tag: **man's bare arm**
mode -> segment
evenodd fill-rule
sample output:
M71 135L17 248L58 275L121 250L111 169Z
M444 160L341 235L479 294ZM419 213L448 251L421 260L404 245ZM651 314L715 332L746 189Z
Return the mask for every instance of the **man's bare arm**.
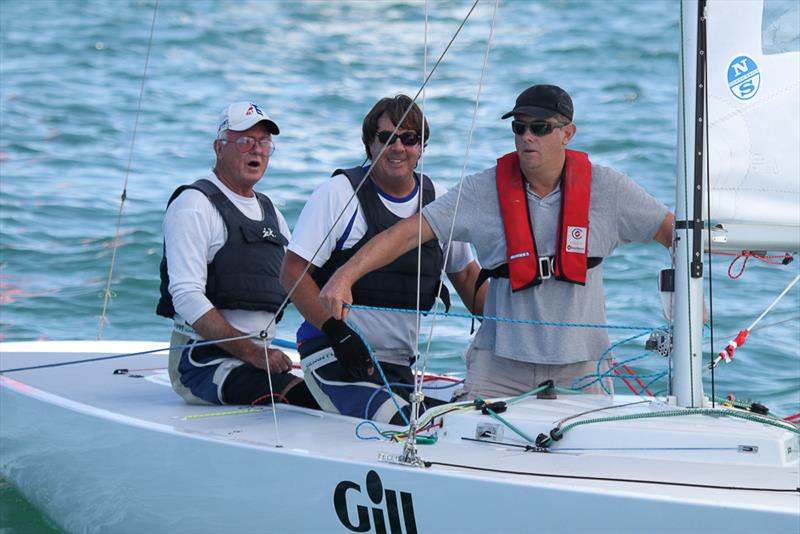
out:
M419 237L420 215L416 214L395 224L373 238L352 257L344 266L340 267L322 289L320 293L320 303L327 313L337 319L344 319L347 315L349 309L343 308L344 304L352 304L351 288L354 283L366 274L386 265L405 253L417 246ZM433 231L427 221L422 216L422 244L435 238Z
M292 301L304 318L319 329L331 316L320 303L319 296L320 290L316 282L311 275L316 266L311 265L308 271L303 275L302 279L295 289L291 296ZM309 262L293 252L287 251L284 257L280 275L280 282L284 288L288 292L300 277Z
M668 213L665 217L655 235L654 240L660 243L667 248L671 248L672 246L674 222L674 216L672 213Z
M465 269L456 273L448 273L448 277L459 295L462 301L471 313L482 316L485 297L488 285L485 281L475 293L475 283L481 268L476 261L472 261Z

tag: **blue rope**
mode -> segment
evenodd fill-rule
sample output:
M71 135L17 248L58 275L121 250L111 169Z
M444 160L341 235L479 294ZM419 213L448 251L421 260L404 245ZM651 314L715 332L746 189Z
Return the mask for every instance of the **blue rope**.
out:
M359 429L364 425L368 425L374 428L374 429L379 435L383 436L381 431L374 422L369 420L365 420L358 424L355 428L355 434L358 439L363 440L376 440L380 441L381 438L374 436L363 436L359 433Z
M620 325L606 324L602 325L585 323L568 323L515 319L493 316L476 315L450 312L437 312L436 315L448 317L453 317L469 319L487 320L519 324L526 324L544 326L557 326L612 329L633 330L644 330L648 332L658 329L657 327L629 325ZM366 306L362 305L345 304L344 307L355 309L404 313L416 313L416 310L411 310L395 308ZM428 313L423 313L423 315L428 315Z
M353 330L362 340L362 341L367 348L376 368L378 371L391 399L407 426L409 425L409 421L396 399L396 398L382 369L379 361L375 355L373 350L366 339L353 323L349 320L346 321Z
M441 386L425 386L423 383L423 390L427 389L430 390L440 390L455 387L464 383L464 379L460 381ZM374 399L377 394L384 391L384 386L374 391L366 404L363 418L368 419L369 409ZM414 384L392 383L390 385L397 388L397 387L410 389L414 388Z
M652 328L647 332L643 332L613 343L610 347L603 352L598 360L595 374L589 374L575 380L570 388L580 390L588 387L598 381L606 394L612 394L601 379L611 375L613 369L629 362L645 356L639 356L632 359L623 361L612 367L606 372L600 372L601 365L606 356L615 348L623 344L638 338L658 328ZM589 377L597 377L593 380L583 385L578 384Z
M658 376L655 376L650 382L646 383L643 389L645 390L647 389L656 382L668 374L668 371L663 371L659 373L653 373ZM658 396L659 391L658 393L653 396Z

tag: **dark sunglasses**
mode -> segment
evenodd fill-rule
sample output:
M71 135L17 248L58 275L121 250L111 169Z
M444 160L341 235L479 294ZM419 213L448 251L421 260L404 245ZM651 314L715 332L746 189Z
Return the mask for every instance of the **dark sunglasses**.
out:
M561 124L544 121L535 121L528 123L514 119L511 124L512 129L515 134L520 136L524 135L525 131L528 130L535 136L540 137L550 134L554 129L566 126L566 124Z
M392 135L392 132L388 131L380 131L375 135L380 143L389 146L394 144L398 137L404 146L414 146L420 143L420 136L413 132L407 132L400 134Z

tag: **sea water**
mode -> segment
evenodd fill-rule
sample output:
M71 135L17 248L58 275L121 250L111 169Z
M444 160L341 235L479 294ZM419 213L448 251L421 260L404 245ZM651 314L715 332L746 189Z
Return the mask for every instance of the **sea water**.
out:
M0 305L0 336L4 341L96 338L103 316L103 339L169 340L170 323L154 314L162 243L161 224L165 203L175 187L203 176L211 168L218 113L229 101L249 99L259 104L281 127L277 150L258 189L270 195L292 226L310 193L336 169L363 162L361 120L377 99L403 92L414 97L424 79L469 11L472 0L430 1L426 23L424 1L160 1L150 42L154 0L1 0L0 5ZM483 0L474 11L419 97L430 123L431 139L419 169L451 188L463 174L481 170L514 147L510 126L499 117L511 108L518 93L533 83L557 83L574 98L577 135L571 146L589 152L593 160L627 173L670 208L674 208L680 4L671 0L525 0L500 2L480 96L478 92L495 3ZM732 363L716 372L716 392L762 401L780 415L798 412L800 366L798 321L791 320L753 334ZM668 253L658 244L625 246L604 263L609 323L656 326L663 323L656 281L659 270L670 265ZM716 349L755 318L798 272L797 262L783 268L750 261L740 280L727 278L729 258L714 257L712 265ZM438 320L435 326L429 367L438 372L463 372L461 355L470 333L468 320ZM0 532L13 533L55 531L6 481L0 480ZM798 316L800 297L795 287L764 322L772 323ZM667 361L653 355L633 365L641 375L665 370ZM279 336L291 339L301 318L291 306L279 328ZM619 358L642 354L643 339L616 351ZM111 299L102 313L104 288L113 264Z

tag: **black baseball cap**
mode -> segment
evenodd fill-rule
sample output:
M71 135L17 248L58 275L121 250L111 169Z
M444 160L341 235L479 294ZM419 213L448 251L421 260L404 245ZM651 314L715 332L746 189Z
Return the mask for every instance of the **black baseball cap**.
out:
M534 85L525 90L517 97L514 109L503 115L501 119L506 119L517 114L521 114L533 116L550 117L557 114L561 114L571 122L573 118L573 105L572 100L566 91L557 86L540 84L541 85Z

